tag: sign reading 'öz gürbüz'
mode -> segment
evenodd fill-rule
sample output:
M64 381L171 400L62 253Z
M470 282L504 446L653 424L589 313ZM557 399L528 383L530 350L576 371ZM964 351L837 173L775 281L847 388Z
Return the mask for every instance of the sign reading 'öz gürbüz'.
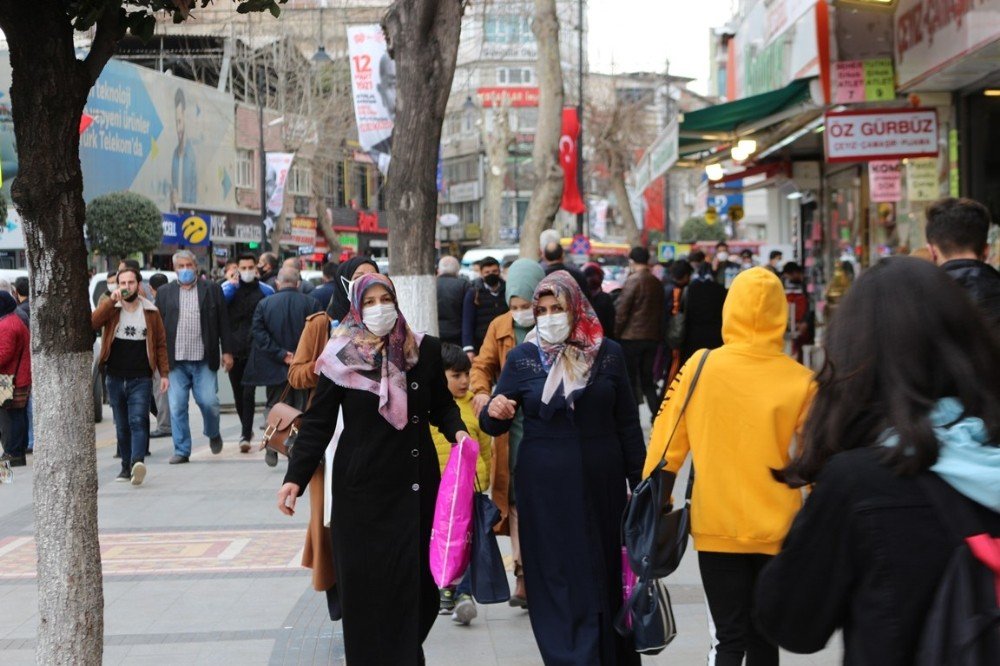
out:
M830 112L826 114L825 135L825 151L827 162L854 162L936 156L938 152L938 129L937 114L934 109L873 109Z

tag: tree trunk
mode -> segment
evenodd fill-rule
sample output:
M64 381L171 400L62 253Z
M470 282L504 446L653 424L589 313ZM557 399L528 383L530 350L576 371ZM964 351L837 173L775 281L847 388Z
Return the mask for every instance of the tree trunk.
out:
M437 222L437 197L436 174L442 125L454 75L464 4L461 0L395 0L382 20L390 55L395 61L397 72L397 101L391 160L386 182L386 207L388 216L390 271L397 290L401 309L413 329L436 334L438 329L435 273L435 234Z
M625 175L621 167L611 171L610 176L611 187L617 202L622 224L626 234L627 242L630 246L634 247L643 245L642 238L642 232L639 227L632 209L626 185Z
M493 127L492 132L487 131L487 124L483 124L483 136L487 159L485 179L485 186L482 229L482 244L486 247L494 247L500 244L500 232L503 225L503 199L510 146L514 138L510 128L509 111L506 104L493 110Z
M559 27L555 0L535 0L535 16L532 27L538 43L538 57L537 70L540 92L538 125L533 150L533 160L537 181L526 213L520 240L520 253L522 257L539 257L539 236L542 231L551 226L561 203L563 184L563 173L559 159L559 143L561 136L561 119L564 95L559 44Z
M20 169L12 187L12 198L24 221L30 277L34 421L39 446L34 459L33 497L36 529L39 620L36 660L39 664L101 664L103 648L103 594L97 518L97 479L91 384L92 346L84 224L83 180L79 156L79 121L88 91L109 56L120 29L99 25L88 61L79 62L74 55L73 31L63 3L55 0L0 3L0 27L8 40L12 70L11 103Z

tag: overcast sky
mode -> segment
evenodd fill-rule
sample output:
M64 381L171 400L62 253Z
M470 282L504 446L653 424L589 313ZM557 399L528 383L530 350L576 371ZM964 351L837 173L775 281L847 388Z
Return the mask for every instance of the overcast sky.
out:
M666 59L670 60L672 74L699 79L692 86L696 91L704 93L707 89L709 29L723 25L732 14L734 0L589 0L589 61L591 70L603 72L663 71Z

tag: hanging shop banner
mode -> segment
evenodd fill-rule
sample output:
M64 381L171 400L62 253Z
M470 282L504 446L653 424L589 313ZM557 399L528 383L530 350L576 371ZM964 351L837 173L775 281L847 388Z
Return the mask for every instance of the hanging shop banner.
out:
M895 86L893 65L890 58L866 60L842 61L834 64L834 80L835 84L834 99L836 103L848 103L882 101L889 101L895 98Z
M676 163L678 156L679 129L677 120L673 119L645 152L640 161L639 167L634 171L635 177L635 188L637 192L642 193L654 179L655 180L665 173Z
M265 181L265 190L267 206L264 222L267 233L271 233L282 213L284 206L284 195L289 171L294 157L294 153L266 153L266 159L267 167Z
M578 158L577 141L580 130L580 125L575 108L565 108L562 112L562 135L559 142L559 155L564 175L564 183L561 208L572 214L584 213L586 209L582 200L577 181Z
M355 114L360 145L369 153L381 172L387 172L390 159L397 93L396 65L388 55L383 30L379 24L348 26L347 31Z
M871 161L868 166L869 171L870 201L878 203L888 202L893 203L899 202L902 196L902 163L897 160L889 160L885 161Z
M938 129L937 114L934 109L910 109L871 109L828 112L825 118L825 152L827 162L864 162L880 160L938 156Z
M914 159L907 162L906 166L907 188L907 197L910 202L927 201L933 201L940 197L936 159Z

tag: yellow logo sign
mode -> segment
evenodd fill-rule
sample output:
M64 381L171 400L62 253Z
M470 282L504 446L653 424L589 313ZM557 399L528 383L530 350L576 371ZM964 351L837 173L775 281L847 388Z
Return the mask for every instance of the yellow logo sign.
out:
M192 244L200 244L208 237L208 226L206 222L203 218L196 216L192 216L185 219L182 225L182 234L184 239Z

